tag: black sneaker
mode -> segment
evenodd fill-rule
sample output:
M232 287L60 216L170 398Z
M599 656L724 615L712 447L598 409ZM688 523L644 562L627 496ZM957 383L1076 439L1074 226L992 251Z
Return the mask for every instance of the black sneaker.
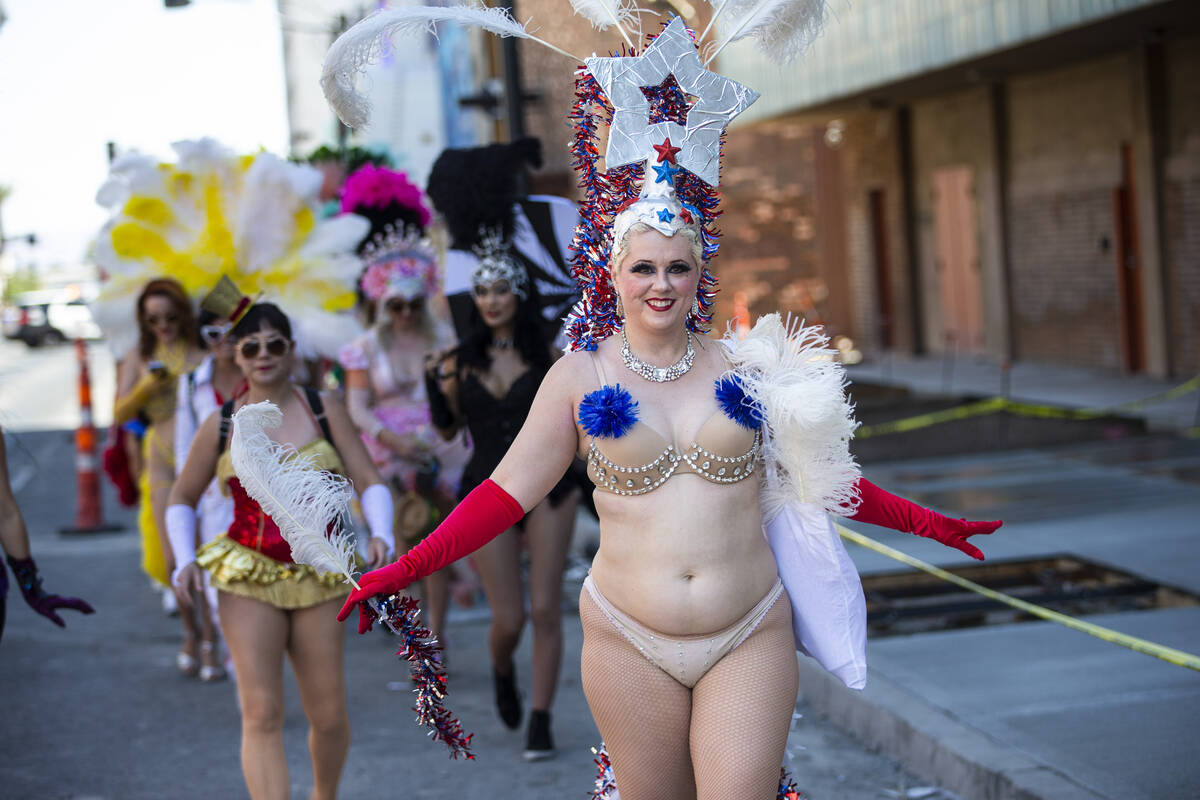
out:
M524 761L538 761L552 758L556 755L550 730L550 712L541 710L532 710L530 716L526 748L523 754Z
M508 676L500 675L493 667L493 677L496 707L502 722L510 729L516 729L520 726L522 714L521 701L517 690L515 674L515 667Z

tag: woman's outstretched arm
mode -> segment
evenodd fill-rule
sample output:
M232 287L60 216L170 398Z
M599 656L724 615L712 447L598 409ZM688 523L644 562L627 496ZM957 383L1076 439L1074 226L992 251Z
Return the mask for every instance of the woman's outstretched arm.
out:
M389 595L471 553L510 527L545 497L566 471L578 447L578 440L573 418L577 359L563 358L547 373L524 426L491 478L473 490L429 536L393 564L366 574L360 580L360 588L352 593L339 613L338 620L345 620L356 605L360 609L359 632L368 631L375 617L364 601L376 595Z

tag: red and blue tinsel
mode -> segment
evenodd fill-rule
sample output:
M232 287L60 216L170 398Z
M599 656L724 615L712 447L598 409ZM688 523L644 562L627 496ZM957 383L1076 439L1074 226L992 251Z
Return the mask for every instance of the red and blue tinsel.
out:
M476 758L469 748L473 734L465 733L458 719L452 716L443 703L448 690L445 672L442 666L442 648L430 630L421 625L419 616L420 610L417 600L403 595L394 595L378 602L378 607L374 609L390 630L402 639L397 655L408 661L414 686L416 721L427 728L432 739L443 742L450 750L450 757L456 759L461 755L470 760Z
M592 800L613 800L619 797L611 763L603 742L598 750L593 748L595 755L594 763L597 765L598 771L595 781L595 787L591 795ZM777 791L776 800L804 800L804 796L790 778L786 770L781 768L779 786Z
M646 165L640 162L604 171L599 170L598 126L611 125L614 110L597 81L584 66L576 71L576 98L569 116L575 129L571 144L572 159L584 196L572 246L574 253L570 271L584 294L565 330L572 350L594 350L598 343L619 329L621 322L616 312L616 300L609 272L612 222L618 212L638 198ZM717 252L719 233L714 224L720 214L718 190L683 168L675 177L676 192L681 202L700 214L703 265L697 295L697 309L689 313L686 326L693 332L706 333L711 327L713 301L718 284L708 265ZM689 98L673 79L658 86L641 88L650 101L649 124L686 118ZM614 55L635 56L636 51Z

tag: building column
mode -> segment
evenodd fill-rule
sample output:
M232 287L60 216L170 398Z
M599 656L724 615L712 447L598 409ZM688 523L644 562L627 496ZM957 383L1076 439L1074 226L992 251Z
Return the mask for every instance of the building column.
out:
M1009 195L1011 150L1009 144L1010 123L1007 85L997 81L990 86L989 97L991 115L996 199L994 221L997 227L997 254L1001 292L1000 304L1003 310L999 323L1002 327L1000 339L1004 358L1010 362L1016 361L1015 306L1010 241L1010 212Z
M1171 376L1175 370L1171 344L1172 329L1170 292L1171 285L1166 246L1165 215L1165 161L1168 137L1166 68L1164 46L1160 39L1147 42L1131 54L1135 123L1135 137L1132 143L1133 159L1133 177L1139 240L1146 373L1161 378Z
M926 352L922 300L921 266L919 257L915 163L911 106L903 105L896 109L897 142L902 196L903 224L909 303L909 321L913 355L921 355Z

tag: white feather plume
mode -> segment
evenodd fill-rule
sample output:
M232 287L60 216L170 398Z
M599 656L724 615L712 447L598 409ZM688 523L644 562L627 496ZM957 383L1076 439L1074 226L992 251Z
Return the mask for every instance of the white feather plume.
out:
M363 19L339 36L328 51L322 68L321 85L327 101L341 120L353 129L363 127L369 120L370 102L356 88L356 77L381 60L385 44L398 37L436 34L436 22L449 22L479 27L499 36L530 39L579 62L583 60L534 36L503 7L493 7L460 5L445 7L414 6L380 11Z
M354 538L341 527L352 496L351 485L346 478L317 468L311 456L300 455L292 445L275 442L267 436L264 429L280 427L283 413L270 401L245 405L234 414L230 448L234 470L242 486L272 519L291 548L293 561L311 566L319 572L341 573L351 580L354 557Z
M797 502L815 504L828 512L844 516L852 513L858 501L855 485L861 473L848 448L857 424L846 391L846 376L822 327L805 325L799 320L784 320L776 313L761 317L743 340L728 332L722 340L736 374L748 396L764 410L764 458L768 477L760 499L766 521L771 519L786 505Z
M111 214L92 246L91 257L107 276L99 297L90 305L114 352L121 356L136 342L137 327L131 324L134 300L148 279L167 276L177 279L192 298L206 294L224 273L249 295L280 305L293 319L293 330L301 357L335 356L341 346L362 332L353 314L354 288L362 266L354 250L371 227L367 219L349 214L321 220L319 212L320 173L312 167L291 163L264 151L243 157L211 138L174 142L175 160L165 162L132 152L118 158L96 198Z
M606 30L615 25L631 48L634 46L626 30L626 25L632 30L640 29L639 15L644 10L639 8L634 0L569 0L575 12L589 20L595 29Z
M828 17L828 0L726 0L715 12L723 16L720 27L725 33L705 63L709 63L730 43L747 38L754 38L762 54L776 63L785 64L800 56L822 32Z

